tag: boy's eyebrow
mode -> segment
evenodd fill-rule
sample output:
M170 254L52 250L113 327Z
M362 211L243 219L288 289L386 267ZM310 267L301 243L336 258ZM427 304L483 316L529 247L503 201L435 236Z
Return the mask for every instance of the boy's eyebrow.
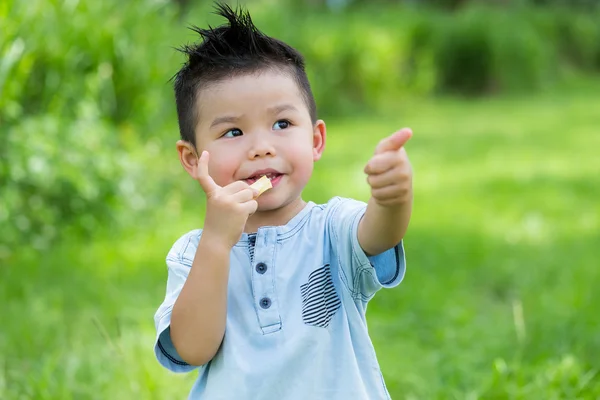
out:
M274 115L280 113L284 111L299 111L294 105L290 104L282 104L268 108L267 107L267 112ZM223 116L215 118L211 123L210 128L212 128L220 124L227 123L234 123L238 121L241 117L234 116L228 115L230 116Z
M298 110L294 105L290 104L282 104L272 107L268 108L267 111L271 114L276 114L280 113L284 111L298 111Z
M232 116L222 116L214 119L211 124L210 127L211 128L220 124L227 123L234 123L238 121L240 117Z

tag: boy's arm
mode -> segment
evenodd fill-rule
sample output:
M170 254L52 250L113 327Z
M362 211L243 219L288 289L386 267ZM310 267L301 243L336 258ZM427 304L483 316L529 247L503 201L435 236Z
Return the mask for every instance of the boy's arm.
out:
M379 142L375 154L367 164L365 168L372 195L368 203L366 211L358 225L358 240L363 250L369 255L377 255L397 245L403 239L408 226L412 210L413 195L412 190L412 170L403 146L412 137L412 130L404 129Z
M403 238L407 230L412 210L412 199L404 204L394 207L386 207L379 205L372 197L368 203L365 214L359 223L358 230L358 239L362 249L370 256L377 255L397 245Z
M174 346L181 358L190 365L203 365L209 362L217 353L224 336L227 312L227 289L229 273L230 251L239 239L249 216L255 212L258 205L255 199L259 192L243 181L235 181L224 187L217 185L208 172L209 153L204 151L196 164L190 166L191 174L200 184L207 197L206 216L203 230L189 275L173 307L171 318L171 338Z
M171 339L178 353L184 361L191 365L204 365L214 357L223 339L225 328L227 300L227 287L229 272L230 250L226 244L213 239L207 234L202 234L193 263L186 281L173 307L171 318Z

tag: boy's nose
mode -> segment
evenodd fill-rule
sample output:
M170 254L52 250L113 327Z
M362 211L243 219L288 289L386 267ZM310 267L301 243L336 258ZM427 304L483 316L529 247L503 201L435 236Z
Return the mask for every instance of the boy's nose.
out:
M276 152L275 147L269 141L264 139L254 140L252 147L250 148L248 156L251 159L268 156L275 156Z

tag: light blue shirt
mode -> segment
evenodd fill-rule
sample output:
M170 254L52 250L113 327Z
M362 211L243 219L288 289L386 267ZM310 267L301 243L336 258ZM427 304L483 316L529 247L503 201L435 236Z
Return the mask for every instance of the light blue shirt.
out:
M368 302L380 288L397 286L403 278L405 270L403 243L375 257L367 257L359 245L357 235L358 224L366 209L366 203L337 197L322 205L310 202L285 226L262 227L254 234L244 234L231 251L225 338L216 356L207 364L199 367L187 365L177 353L170 338L171 311L189 273L201 235L201 230L191 231L177 241L167 256L168 275L166 297L154 316L157 333L155 353L159 362L170 371L186 372L198 369L199 375L190 394L189 399L257 400L390 399L368 332L365 314Z

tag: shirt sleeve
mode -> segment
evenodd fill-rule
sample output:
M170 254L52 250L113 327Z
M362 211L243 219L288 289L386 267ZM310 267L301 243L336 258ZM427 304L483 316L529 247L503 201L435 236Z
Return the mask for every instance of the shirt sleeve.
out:
M166 293L164 300L156 312L154 318L156 330L156 339L154 347L155 356L161 365L171 371L181 373L191 371L198 367L187 364L178 354L172 342L170 332L170 325L172 309L179 294L188 276L195 254L199 240L200 231L196 230L189 233L180 238L173 246L166 257L167 271L168 271Z
M366 210L366 203L350 199L338 198L332 200L332 211L329 218L329 226L330 234L333 240L334 253L337 258L341 280L356 300L369 301L380 288L391 288L397 286L404 277L406 261L402 242L382 253L375 256L367 256L358 242L358 225Z

